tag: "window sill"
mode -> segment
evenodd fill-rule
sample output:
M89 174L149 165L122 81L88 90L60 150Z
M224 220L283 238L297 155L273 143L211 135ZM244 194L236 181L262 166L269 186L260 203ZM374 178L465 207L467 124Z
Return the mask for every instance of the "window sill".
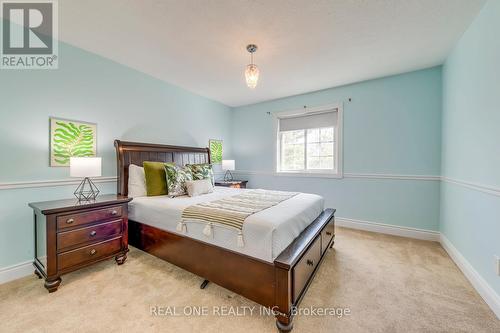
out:
M316 172L304 172L282 171L276 171L275 174L276 176L287 177L298 177L325 178L331 178L340 179L344 178L342 173Z

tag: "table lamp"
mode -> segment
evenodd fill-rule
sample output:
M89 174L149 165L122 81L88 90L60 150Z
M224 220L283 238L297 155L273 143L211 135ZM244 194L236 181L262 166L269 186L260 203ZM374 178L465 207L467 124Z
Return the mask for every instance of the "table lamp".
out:
M222 170L226 170L226 172L224 176L224 181L233 181L233 177L231 172L229 171L234 171L235 169L235 160L222 160Z
M75 177L84 178L80 184L75 191L74 194L79 201L86 201L95 200L99 192L95 184L91 181L89 177L97 177L101 176L101 157L70 157L70 176Z

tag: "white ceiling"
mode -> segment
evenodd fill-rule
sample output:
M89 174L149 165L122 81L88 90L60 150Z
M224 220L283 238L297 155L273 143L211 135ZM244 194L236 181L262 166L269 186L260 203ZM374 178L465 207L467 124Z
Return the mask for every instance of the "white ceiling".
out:
M230 106L238 106L303 93L350 83L439 65L482 7L485 0L260 0L64 0L59 2L59 28L61 40L93 52ZM254 60L261 70L261 77L255 91L245 87L243 71L250 58L245 48L248 43L256 43L259 48Z

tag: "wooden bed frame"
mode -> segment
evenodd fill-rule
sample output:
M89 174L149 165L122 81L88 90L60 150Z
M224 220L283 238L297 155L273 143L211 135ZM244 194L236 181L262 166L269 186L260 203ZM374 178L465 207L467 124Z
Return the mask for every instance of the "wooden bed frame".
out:
M129 244L135 247L171 263L267 307L272 308L276 318L276 324L280 332L288 332L292 330L293 310L302 299L328 249L332 247L334 242L334 209L325 209L278 257L271 263L220 247L205 242L166 231L144 224L129 220ZM199 148L119 141L115 140L117 158L118 194L126 196L128 189L128 168L130 164L142 165L143 161L174 162L179 165L191 163L210 163L210 152L208 148Z

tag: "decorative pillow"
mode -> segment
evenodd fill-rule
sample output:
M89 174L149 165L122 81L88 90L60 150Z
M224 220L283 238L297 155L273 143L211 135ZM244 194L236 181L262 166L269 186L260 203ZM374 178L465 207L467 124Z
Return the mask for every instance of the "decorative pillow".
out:
M213 191L213 187L212 183L210 179L204 179L200 180L195 180L187 181L185 182L187 191L187 194L191 197L214 192Z
M214 184L214 175L212 167L212 164L187 164L186 167L190 168L191 171L193 176L193 180L195 180L210 179L210 180L213 186Z
M164 168L165 168L166 175L167 189L168 195L173 197L187 194L186 185L186 181L194 180L190 169L186 167L180 167L172 163L166 163Z
M147 196L167 195L167 185L165 169L165 163L161 162L154 162L144 161L143 164L145 175L146 186L147 192Z
M130 163L129 167L128 192L128 196L133 198L138 197L147 196L147 191L145 173L144 168Z

